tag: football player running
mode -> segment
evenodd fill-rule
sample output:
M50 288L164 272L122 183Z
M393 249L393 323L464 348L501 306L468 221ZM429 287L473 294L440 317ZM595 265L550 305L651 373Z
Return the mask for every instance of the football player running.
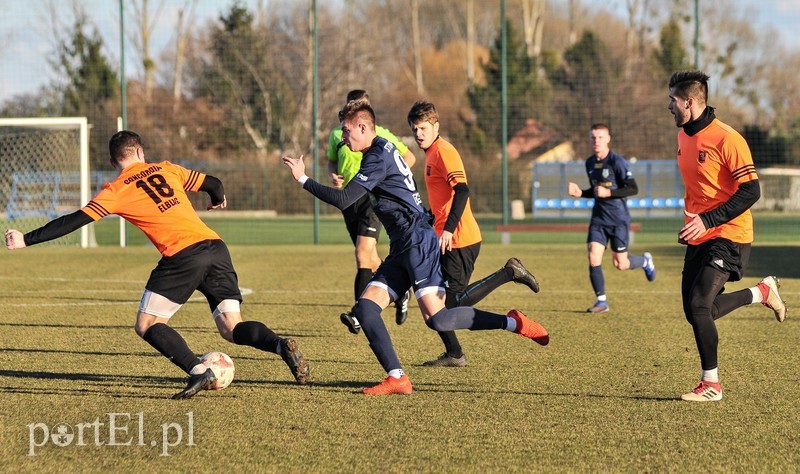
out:
M347 104L340 114L344 141L351 149L363 152L361 166L355 178L341 190L322 185L306 176L302 157L285 156L282 161L290 168L293 177L309 192L321 200L342 210L369 192L375 197L374 209L385 228L390 240L390 252L380 266L356 304L354 310L373 352L387 375L379 384L362 390L366 395L411 394L414 389L403 369L381 316L382 310L412 287L425 322L432 329L440 332L461 329L480 330L505 329L529 338L542 345L550 342L546 329L517 310L512 310L506 315L492 313L468 307L445 308L445 289L439 262L439 240L430 222L430 214L424 209L413 175L392 143L377 136L375 130L375 113L368 103L353 100Z
M116 214L142 230L162 255L145 286L136 318L135 331L139 336L189 375L187 386L171 398L185 400L214 385L215 375L188 346L180 334L168 325L170 319L197 289L206 297L219 333L227 341L280 355L289 367L298 383L305 384L309 377L309 368L295 340L279 337L260 321L242 321L240 309L242 298L229 252L223 240L200 219L187 197L187 191L205 191L210 197L209 209L224 209L227 204L222 183L220 179L167 162L146 163L142 137L131 131L119 131L109 140L110 164L119 171L119 176L105 187L80 210L53 220L39 228L24 234L14 228L5 232L5 242L9 250L19 249L58 238L111 214Z

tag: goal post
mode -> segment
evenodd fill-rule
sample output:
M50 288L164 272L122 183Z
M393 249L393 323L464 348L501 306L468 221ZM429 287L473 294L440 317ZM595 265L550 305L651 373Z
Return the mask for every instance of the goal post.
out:
M22 224L26 227L40 225L49 220L73 211L85 205L90 199L89 141L88 122L87 117L57 117L53 118L0 118L0 214L9 226ZM90 234L88 226L83 226L80 232L79 243L70 235L53 241L55 245L73 245L77 243L83 248L90 247Z

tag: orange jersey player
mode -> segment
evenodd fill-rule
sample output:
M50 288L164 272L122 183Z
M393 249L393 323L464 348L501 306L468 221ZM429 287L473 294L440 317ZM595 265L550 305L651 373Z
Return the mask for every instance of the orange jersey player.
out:
M701 364L701 377L694 389L682 395L681 400L702 402L722 400L722 390L719 378L717 352L719 339L715 321L742 306L761 303L773 311L777 321L782 322L786 315L786 306L779 294L779 279L774 276L766 276L756 286L724 294L725 283L742 280L748 263L753 237L753 220L750 209L760 196L760 186L749 147L741 135L716 117L714 108L707 105L709 76L700 71L683 71L672 74L669 84L669 109L679 130L677 160L685 188L685 224L678 233L679 241L687 245L682 273L681 290L685 317L692 326Z
M408 112L408 122L417 143L425 153L425 182L428 193L429 205L434 216L434 227L439 240L441 255L440 264L443 277L447 283L445 304L447 308L462 306L473 306L499 286L511 281L524 284L537 293L540 287L534 277L517 258L510 258L505 266L489 276L470 285L469 283L480 249L482 238L480 229L472 211L467 176L462 159L455 147L439 135L439 115L433 103L425 101L417 101ZM427 361L422 365L438 367L464 367L468 362L454 331L444 331L439 333L446 350L436 359Z
M151 273L139 305L135 327L138 335L189 375L187 386L171 398L188 399L201 390L211 388L216 378L211 368L205 366L180 335L168 325L170 319L197 289L206 297L219 333L225 340L240 345L247 345L280 355L289 367L297 382L305 385L309 376L309 368L294 339L279 337L260 321L242 321L240 306L242 299L237 278L226 243L200 219L188 199L186 191L203 191L209 194L211 203L208 209L222 209L227 205L222 182L217 178L167 162L152 164L146 163L142 139L134 132L122 131L115 134L109 142L110 160L113 167L119 170L119 176L107 185L82 209L56 219L24 235L18 230L10 229L5 233L6 247L13 250L58 238L110 214L120 215L143 231L163 256Z
M143 231L163 256L169 257L191 245L204 240L220 239L219 235L202 222L189 201L186 191L199 192L208 178L205 174L166 162L154 164L139 162L125 168L113 182L109 183L85 206L81 210L95 221L111 214L117 214ZM223 202L217 202L215 207L213 200L211 208L222 207ZM213 191L215 187L206 185L208 191ZM209 183L217 179L212 177Z

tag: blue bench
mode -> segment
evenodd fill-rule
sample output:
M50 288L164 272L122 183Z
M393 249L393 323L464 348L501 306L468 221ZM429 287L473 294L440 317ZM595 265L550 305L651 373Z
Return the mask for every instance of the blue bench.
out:
M548 209L552 210L569 209L591 209L594 204L594 199L580 198L536 198L533 203L534 209L539 209L543 210ZM627 198L628 209L682 209L684 206L684 199L676 197L670 198L634 198Z
M70 212L78 209L80 205L80 172L74 171L59 172L55 171L17 171L12 173L11 180L11 187L6 208L6 215L9 220L14 220L22 218L41 217L53 219L63 214L66 210ZM104 183L113 179L116 173L99 171L94 174L96 186L95 192L99 191Z

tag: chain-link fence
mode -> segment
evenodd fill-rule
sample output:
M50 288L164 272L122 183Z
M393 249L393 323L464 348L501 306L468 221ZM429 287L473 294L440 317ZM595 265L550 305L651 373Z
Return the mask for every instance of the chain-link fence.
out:
M406 116L415 99L430 99L439 110L442 135L460 151L468 174L473 208L480 216L495 219L509 209L511 200L522 200L528 217L535 210L533 165L541 160L580 163L592 153L588 138L591 123L602 122L611 127L612 148L643 167L650 160L675 160L675 123L665 107L669 74L686 67L691 50L691 19L674 14L681 1L672 10L633 1L627 18L597 1L489 0L394 1L352 0L313 3L305 0L243 1L182 0L102 2L102 7L79 0L25 5L11 2L0 21L5 25L16 22L23 36L8 37L42 53L33 59L23 48L6 48L5 55L20 55L20 64L36 63L47 79L36 89L2 99L0 116L87 116L91 125L90 158L92 171L108 170L107 142L121 117L145 138L148 160L169 160L223 179L231 213L255 211L310 219L315 202L294 183L279 157L305 154L308 171L327 184L326 148L330 130L337 125L337 113L350 89L367 89L379 123L407 142L418 159L414 171L423 195L424 154L411 139ZM760 34L740 15L725 9L730 0L703 3L703 20L725 10L726 25L704 20L706 61L699 66L712 75L712 98L720 118L742 132L750 143L759 170L780 166L782 170L771 178L786 190L769 209L789 211L798 188L787 174L798 164L800 98L793 95L795 75L785 74L797 58L793 52L756 56L759 43L754 40L733 49L724 47L729 28L754 38ZM0 205L7 206L13 177L4 173L0 185ZM3 160L33 155L35 151L4 150ZM712 51L727 51L725 66L713 60ZM338 211L322 203L321 216L338 217ZM0 71L5 78L27 73L23 68Z

